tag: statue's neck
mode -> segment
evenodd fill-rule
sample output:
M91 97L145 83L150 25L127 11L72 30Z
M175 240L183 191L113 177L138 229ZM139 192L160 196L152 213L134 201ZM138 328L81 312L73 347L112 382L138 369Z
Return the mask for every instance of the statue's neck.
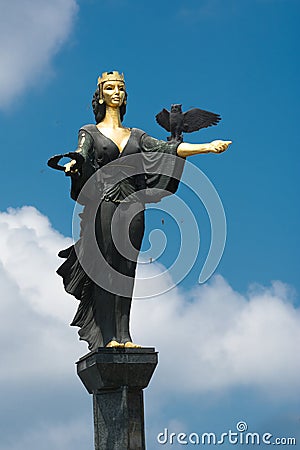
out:
M108 106L106 106L106 113L104 118L101 122L104 127L114 128L118 128L122 127L122 123L120 117L120 110L119 108L115 108Z

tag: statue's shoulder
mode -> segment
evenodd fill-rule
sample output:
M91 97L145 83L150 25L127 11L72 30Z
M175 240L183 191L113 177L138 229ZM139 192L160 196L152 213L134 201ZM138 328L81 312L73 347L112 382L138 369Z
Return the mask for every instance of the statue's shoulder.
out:
M137 138L140 139L145 136L147 136L147 133L145 131L138 128L132 128L132 131Z
M132 132L133 131L138 134L145 134L145 131L141 129L137 128L133 127L135 128L132 128Z
M98 130L95 124L86 124L82 126L81 126L79 130L79 132L84 131L85 131L92 135L94 133L98 131Z

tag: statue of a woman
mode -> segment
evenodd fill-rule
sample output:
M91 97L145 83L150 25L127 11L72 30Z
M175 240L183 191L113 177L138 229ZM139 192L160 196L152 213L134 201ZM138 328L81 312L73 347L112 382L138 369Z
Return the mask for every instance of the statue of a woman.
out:
M57 272L62 276L66 291L76 297L80 302L78 310L71 325L80 327L79 333L80 339L87 341L91 350L95 350L99 347L138 347L131 339L129 328L129 319L137 260L144 233L144 210L145 202L159 201L163 196L176 192L185 157L201 153L220 153L226 150L231 141L216 141L206 144L191 144L172 141L165 142L152 138L141 130L134 128L126 128L121 124L126 110L127 95L123 75L115 71L103 73L98 80L98 85L92 102L96 125L89 124L80 128L77 152L83 156L84 162L80 169L74 169L77 161L73 160L65 166L65 172L71 176L71 197L85 206L81 216L81 237L75 245L60 252L60 256L66 259ZM94 267L94 273L104 273L108 283L97 283L97 277L91 276L86 266L93 266L93 251L89 237L94 233L97 250L102 254L105 267ZM123 290L115 289L115 274L122 274ZM84 195L85 186L92 180L93 194ZM130 249L128 255L122 242L129 242ZM148 192L147 196L138 195L142 192ZM114 269L107 271L107 267Z

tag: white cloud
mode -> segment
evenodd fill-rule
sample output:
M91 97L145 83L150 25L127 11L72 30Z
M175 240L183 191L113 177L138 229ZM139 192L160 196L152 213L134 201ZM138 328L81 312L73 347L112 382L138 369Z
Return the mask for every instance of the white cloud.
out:
M8 440L7 444L0 444L0 450L23 450L28 449L51 450L71 450L84 448L91 439L92 430L87 427L84 421L80 421L70 421L63 424L41 425L36 429L29 429L23 434L17 436L11 436Z
M0 372L0 381L14 382L21 378L23 383L28 379L34 382L41 377L55 377L57 381L62 375L68 373L71 365L78 357L83 344L78 345L75 330L68 327L76 308L77 301L63 291L61 281L55 272L61 261L56 255L59 250L70 245L71 241L52 229L48 219L42 215L34 207L24 207L19 210L10 209L7 213L0 213L0 246L1 250L0 263L1 296L0 307L2 322L0 329L0 349L3 367L8 369Z
M198 286L190 293L174 289L160 297L135 301L132 310L133 339L145 346L154 346L160 351L159 382L157 389L172 393L180 385L183 392L199 392L245 386L275 391L277 396L299 391L300 385L299 373L300 363L297 354L300 343L300 310L293 305L293 292L281 282L275 282L268 288L252 286L247 295L242 295L232 289L221 276L217 276L203 286ZM77 307L77 301L63 291L62 282L55 272L61 261L56 255L59 250L69 245L71 241L53 230L47 218L31 207L24 207L19 210L12 210L0 214L0 237L1 255L0 259L1 295L0 307L2 322L0 329L0 349L3 363L13 369L18 363L18 370L0 372L0 378L3 382L12 376L23 379L44 376L59 377L70 370L70 364L88 350L86 344L77 342L76 329L68 327ZM139 267L139 278L143 278L143 271L156 273L164 269L157 264L153 263ZM164 290L172 282L167 275L162 280ZM136 291L144 289L140 280ZM53 355L51 359L44 358L45 353ZM27 356L33 352L30 363Z
M68 327L77 306L77 301L63 291L61 279L54 273L61 261L56 255L57 251L69 245L70 241L52 228L47 218L31 206L0 214L0 279L1 291L0 312L1 316L0 337L1 370L0 375L3 418L10 423L17 422L17 435L9 430L1 436L0 450L14 450L34 448L49 449L80 449L90 445L92 435L91 400L75 374L73 367L75 361L88 351L86 344L78 341L76 329ZM245 296L233 290L221 276L215 276L212 281L196 288L189 293L174 289L160 298L134 301L132 313L132 324L134 340L146 346L155 346L160 352L160 362L151 385L151 412L159 420L162 401L176 398L179 385L181 394L205 394L221 392L233 388L246 387L263 390L263 398L269 392L280 400L290 395L297 396L300 390L298 350L300 342L300 311L292 304L293 292L281 282L275 282L268 288L253 286ZM139 279L146 270L148 277L163 270L158 264L153 263L139 267ZM163 288L167 288L172 282L167 275L162 279ZM30 404L30 418L22 425ZM71 397L76 407L68 404ZM143 290L141 281L136 290ZM20 404L20 392L24 400Z
M4 108L21 94L27 88L35 85L38 79L47 79L51 70L51 60L69 36L77 9L76 0L34 0L12 0L1 2L0 29L0 58L1 62L0 81L0 107Z
M253 387L276 396L294 395L300 391L300 363L297 355L300 342L300 311L292 303L294 295L292 289L280 282L273 282L269 288L252 286L247 295L243 296L233 290L221 276L215 276L208 284L198 287L189 293L172 290L160 298L144 301L135 301L132 318L135 330L134 337L136 341L146 346L155 346L161 354L159 367L160 377L159 391L175 393L179 385L182 392L198 393L238 387ZM152 271L160 270L153 265Z
M6 274L17 287L19 295L23 296L34 311L47 317L51 317L63 322L69 319L70 312L74 307L62 297L60 278L55 274L55 270L62 261L57 255L58 251L71 245L71 239L62 236L52 228L48 219L32 207L24 207L18 210L9 209L7 213L0 213L0 229L1 261L5 269ZM72 302L73 297L67 296Z

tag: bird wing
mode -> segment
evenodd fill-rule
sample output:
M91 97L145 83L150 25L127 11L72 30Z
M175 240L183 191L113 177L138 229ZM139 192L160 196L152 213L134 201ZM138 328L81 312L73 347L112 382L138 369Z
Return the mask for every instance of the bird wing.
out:
M184 113L183 126L183 132L191 132L214 125L217 125L221 119L220 115L207 111L198 108L194 108Z
M170 128L170 115L169 111L164 108L163 110L159 112L156 116L156 119L157 123L169 132L171 131Z

